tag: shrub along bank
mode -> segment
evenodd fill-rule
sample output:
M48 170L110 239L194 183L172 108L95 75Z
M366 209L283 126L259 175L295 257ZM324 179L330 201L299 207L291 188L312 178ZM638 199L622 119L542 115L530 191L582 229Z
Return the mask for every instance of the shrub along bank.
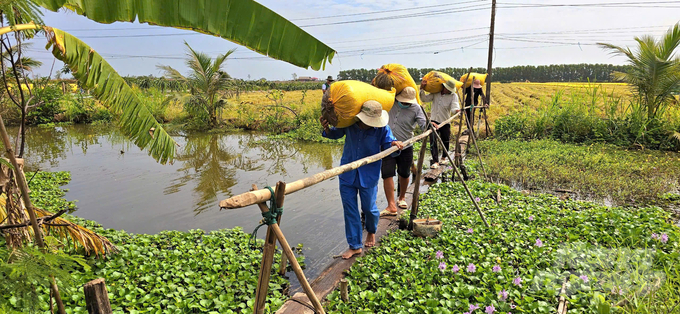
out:
M656 207L632 208L612 208L581 201L562 201L551 195L526 196L504 185L469 181L472 192L479 202L491 227L486 229L460 184L446 183L434 185L422 198L419 217L439 218L445 224L442 231L436 238L426 239L414 237L407 231L398 230L382 238L380 245L358 260L349 271L349 302L343 302L337 290L327 298L330 313L555 313L561 288L567 279L565 296L569 303L569 313L648 313L665 312L680 303L680 230L671 224L669 214ZM494 201L499 188L503 197L500 203Z
M251 313L261 258L261 251L251 246L248 235L239 228L220 230L207 233L201 230L192 230L187 232L167 231L152 235L128 233L120 230L105 229L95 222L69 216L70 220L87 227L106 237L119 248L120 252L101 259L85 257L89 270L82 266L72 273L73 286L60 291L68 313L87 313L82 288L83 284L95 278L105 278L112 307L115 313ZM51 209L68 204L63 198L64 193L59 187L70 179L68 172L44 173L38 174L31 182L30 187L36 206ZM46 286L37 286L38 300L24 300L21 295L10 293L0 296L0 309L22 313L28 312L31 304L37 307L38 312L49 313L49 292ZM266 303L270 311L275 311L286 299L283 292L289 281L277 274L272 274ZM280 262L280 254L276 253L274 264ZM4 247L4 240L0 239L0 245Z
M654 150L625 150L614 145L600 144L582 145L566 144L552 140L535 140L531 141L513 140L485 140L478 143L481 150L486 169L489 175L507 184L518 185L522 189L566 189L580 193L583 198L591 197L599 199L609 198L616 204L649 202L668 192L677 192L680 188L680 153ZM470 155L469 160L475 162L475 157ZM471 154L477 151L470 149Z

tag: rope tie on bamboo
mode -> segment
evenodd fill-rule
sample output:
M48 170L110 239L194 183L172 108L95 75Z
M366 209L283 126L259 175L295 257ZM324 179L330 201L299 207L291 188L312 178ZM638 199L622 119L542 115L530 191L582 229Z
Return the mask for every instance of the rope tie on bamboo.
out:
M255 246L257 234L259 228L265 225L269 225L276 224L280 215L283 213L283 207L279 207L276 205L275 192L273 188L269 186L265 186L270 192L271 196L269 201L268 212L261 212L263 218L260 221L258 226L254 230L251 235L250 242L251 240L251 247Z

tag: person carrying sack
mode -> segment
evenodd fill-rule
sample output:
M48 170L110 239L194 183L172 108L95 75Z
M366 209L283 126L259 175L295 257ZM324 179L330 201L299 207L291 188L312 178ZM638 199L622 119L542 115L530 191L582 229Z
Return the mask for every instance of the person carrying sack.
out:
M472 85L465 88L464 96L465 106L470 108L465 109L466 118L469 124L469 129L472 129L474 125L474 116L475 108L479 103L480 95L485 106L486 104L486 99L482 89L481 81L478 79L474 79Z
M370 247L375 245L375 236L380 215L376 203L381 164L380 160L339 175L339 187L344 211L345 231L349 249L342 254L342 259L348 259L363 252L363 246ZM345 128L329 127L329 122L321 116L320 121L324 129L322 136L331 139L345 138L341 166L378 153L393 146L403 149L403 144L394 137L388 124L389 116L387 112L382 109L382 105L376 101L370 100L363 103L361 110L356 116L357 122ZM357 193L361 202L361 209L365 215L365 226L368 233L365 243L362 243L363 230L358 206Z
M401 150L389 156L383 158L381 169L385 194L388 202L388 207L379 214L382 216L393 216L397 215L397 204L399 208L406 209L408 205L405 200L406 189L409 183L410 172L410 168L413 162L413 148L411 144ZM423 131L427 129L427 120L416 99L416 90L410 86L405 88L396 97L395 103L389 112L389 126L398 141L405 141L413 137L413 132L417 124ZM394 188L394 175L398 173L399 190L397 203L395 203Z
M461 110L456 90L455 81L449 80L443 84L444 87L440 93L428 94L424 93L425 81L421 83L420 97L422 101L427 102L432 101L432 106L430 119L434 127L440 136L444 145L444 149L448 150L450 138L450 123L442 126L438 124L448 119L454 114ZM434 134L430 136L431 160L431 169L435 169L439 167L439 163L446 163L446 156L444 151L441 152L441 161L438 145L436 138Z

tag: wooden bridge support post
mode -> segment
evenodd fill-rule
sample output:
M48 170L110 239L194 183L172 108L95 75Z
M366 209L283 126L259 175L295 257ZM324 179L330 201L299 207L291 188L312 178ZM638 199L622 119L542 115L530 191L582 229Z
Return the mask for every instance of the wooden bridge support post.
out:
M85 296L86 307L89 314L111 314L112 311L104 278L99 278L89 282L85 284L83 288Z
M422 168L424 162L425 154L427 148L427 144L429 137L425 137L422 141L416 168L414 183L413 195L410 214L409 221L407 229L410 230L413 228L413 221L417 216L419 204L420 185ZM427 118L428 126L430 123L429 117ZM423 110L424 113L424 107Z
M265 244L265 250L263 253L263 261L261 268L256 294L255 313L264 313L264 303L266 299L273 260L275 244L277 238L284 253L287 257L296 276L306 294L312 303L317 314L326 314L319 300L316 296L305 276L302 269L297 260L278 224L268 226L267 242ZM285 195L286 184L283 182L277 182L275 197L277 206L282 207ZM258 206L262 212L269 212L268 207L263 203L257 203ZM267 256L267 260L265 260L266 249L272 250L272 254ZM273 241L269 242L269 234L274 236ZM266 246L271 243L271 247ZM255 184L252 188L256 189Z
M272 266L276 247L276 237L270 224L267 229L261 264L256 291L256 296L254 306L254 313L259 314L264 313L266 297L268 291L268 287L270 279ZM285 183L278 181L275 196L277 207L283 207L284 193L285 189ZM276 222L280 223L281 216L279 216ZM254 184L252 189L256 190L256 186ZM257 205L267 207L260 203ZM280 188L282 185L284 188Z

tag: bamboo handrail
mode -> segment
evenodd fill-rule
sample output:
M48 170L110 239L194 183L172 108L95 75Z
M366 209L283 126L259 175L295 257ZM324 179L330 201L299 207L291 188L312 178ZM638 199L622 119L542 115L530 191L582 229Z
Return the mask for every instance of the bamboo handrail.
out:
M397 151L398 147L392 147L377 154L343 165L318 173L312 176L308 177L286 184L285 196L287 195L319 183L328 179L377 161ZM219 205L221 209L233 209L240 208L266 201L271 198L271 193L267 188L248 192L220 201ZM421 134L403 142L404 146L410 145L431 134L433 130L429 129ZM463 112L462 110L447 119L439 125L445 125L450 123Z

